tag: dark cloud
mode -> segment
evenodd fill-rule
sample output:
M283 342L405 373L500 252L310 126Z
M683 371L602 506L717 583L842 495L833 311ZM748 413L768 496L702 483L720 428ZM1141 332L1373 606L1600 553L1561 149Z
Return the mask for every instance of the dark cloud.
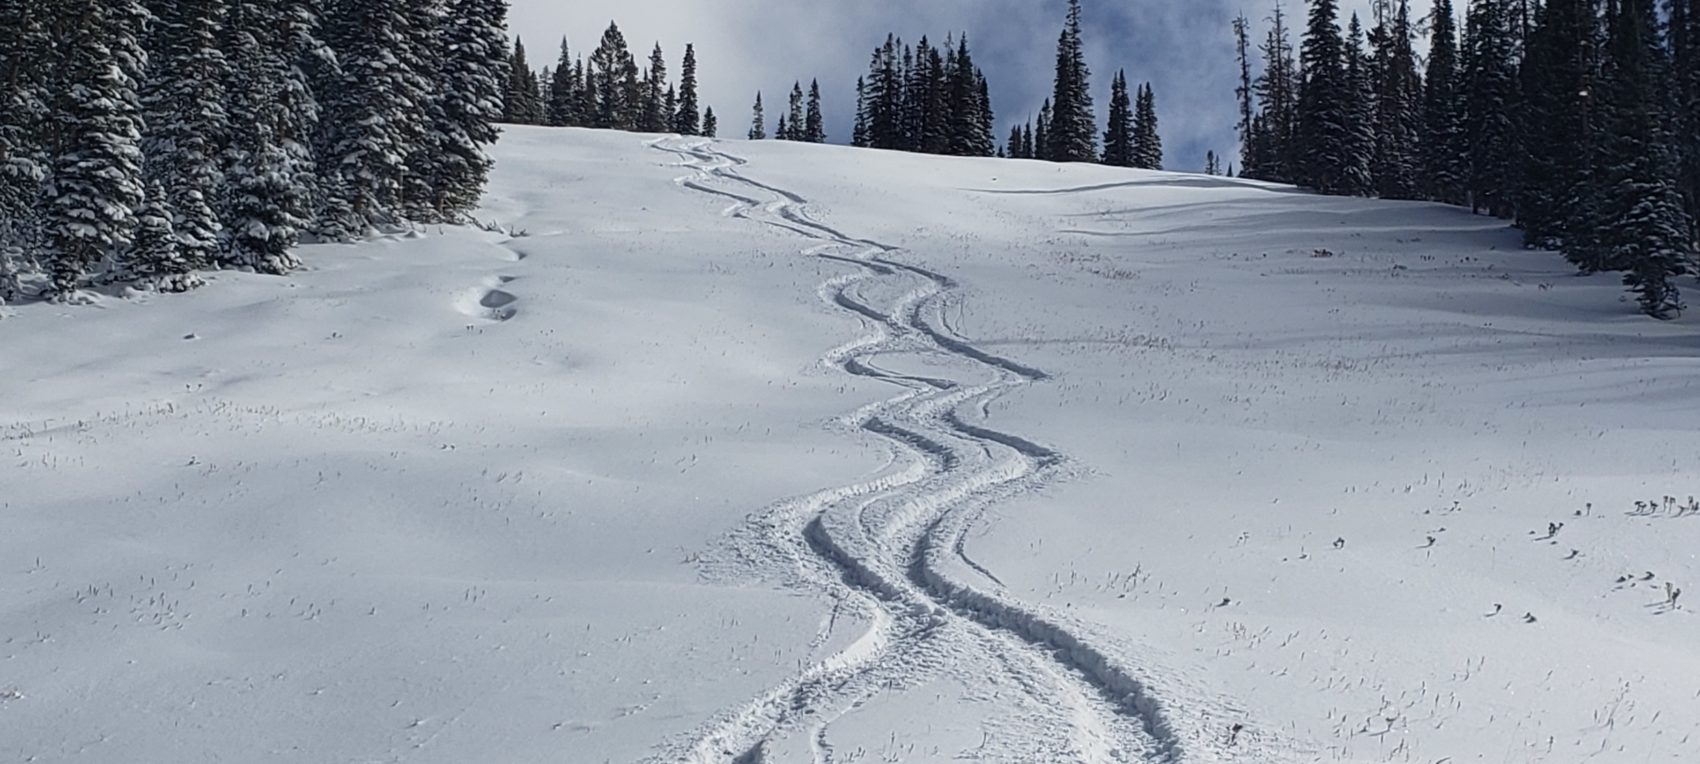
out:
M577 56L591 50L610 21L617 21L637 56L645 57L654 43L660 41L675 75L685 42L697 45L704 104L715 106L725 136L744 133L755 91L764 91L772 119L794 80L820 79L833 140L847 140L854 104L854 82L865 69L870 51L892 32L911 42L925 34L937 42L950 34L968 33L977 59L990 80L1000 143L1013 123L1027 120L1049 93L1055 42L1066 6L1066 0L590 0L512 0L511 31L525 40L534 65L552 64L561 35L567 35ZM1085 0L1089 60L1100 120L1107 106L1109 75L1124 68L1131 82L1153 83L1170 170L1199 170L1207 149L1231 156L1236 153L1234 91L1236 76L1230 21L1239 12L1252 19L1258 38L1275 0ZM1297 36L1304 26L1305 6L1298 0L1284 0ZM1342 0L1343 18L1356 10L1369 22L1372 0ZM1413 15L1427 14L1430 0L1414 0Z

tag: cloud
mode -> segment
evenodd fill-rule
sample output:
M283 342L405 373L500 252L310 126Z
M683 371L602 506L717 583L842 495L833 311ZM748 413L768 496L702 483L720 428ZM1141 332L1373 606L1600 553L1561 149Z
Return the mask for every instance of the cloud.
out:
M1001 142L1013 124L1026 120L1049 94L1056 43L1067 0L596 0L511 0L510 32L524 38L533 66L553 65L561 36L568 36L575 58L592 50L610 21L617 22L640 62L659 41L675 77L686 42L696 45L703 103L715 108L723 135L740 135L746 130L755 93L762 90L771 122L794 81L820 80L831 140L847 141L854 109L856 78L865 72L870 52L891 32L911 43L925 34L936 43L951 34L968 33L977 63L986 71L998 120L996 137ZM1083 0L1089 63L1098 117L1106 115L1110 74L1125 69L1131 83L1153 83L1169 169L1200 170L1208 149L1233 158L1236 152L1234 90L1237 76L1230 22L1241 11L1252 20L1257 39L1276 0ZM1297 39L1304 26L1305 3L1284 0ZM1369 24L1371 0L1342 0L1342 19L1357 10ZM1429 0L1414 0L1413 16L1429 12Z

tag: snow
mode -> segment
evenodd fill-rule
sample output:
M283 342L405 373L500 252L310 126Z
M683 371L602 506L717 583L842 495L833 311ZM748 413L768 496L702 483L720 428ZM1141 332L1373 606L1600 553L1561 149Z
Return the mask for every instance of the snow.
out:
M1573 277L1555 254L1522 251L1497 222L1436 205L1327 198L1223 178L1017 161L937 158L825 146L508 127L481 217L514 235L458 229L298 250L309 269L286 280L226 271L195 293L11 308L1 322L0 663L0 761L1137 762L1689 762L1700 756L1700 629L1688 600L1667 608L1664 586L1700 588L1700 518L1662 505L1700 493L1700 353L1695 322L1641 319L1611 277Z

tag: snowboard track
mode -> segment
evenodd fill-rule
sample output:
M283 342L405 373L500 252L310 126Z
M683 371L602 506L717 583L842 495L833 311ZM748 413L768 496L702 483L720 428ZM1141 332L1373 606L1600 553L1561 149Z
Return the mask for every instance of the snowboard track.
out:
M957 672L997 666L1046 719L1027 719L1035 730L1069 730L1060 750L1032 750L1044 737L1017 738L1000 761L1185 762L1196 741L1177 732L1163 703L1134 669L1086 635L1091 631L1058 612L1015 601L992 571L970 558L965 549L970 529L994 503L1064 480L1076 471L1065 454L969 419L964 410L986 417L992 403L1013 390L1053 378L1045 371L981 350L942 321L944 307L961 286L948 276L900 261L901 248L853 236L815 220L804 196L742 175L747 160L718 151L710 139L651 140L649 147L678 157L691 174L675 180L681 187L735 202L724 214L788 231L812 242L805 254L856 271L829 279L818 290L823 302L860 320L868 332L825 354L820 365L832 371L897 386L902 392L832 420L828 428L876 444L890 453L889 465L863 481L784 501L755 514L723 542L704 572L742 583L764 577L823 594L835 603L826 630L854 615L866 622L866 632L743 705L722 712L648 761L699 764L761 764L794 738L801 738L815 764L833 761L830 724L877 695ZM991 375L989 381L909 375L883 370L872 359L898 353L937 359L942 365ZM873 306L860 294L862 285L889 287L912 284L888 306ZM956 660L976 651L979 663L965 667Z

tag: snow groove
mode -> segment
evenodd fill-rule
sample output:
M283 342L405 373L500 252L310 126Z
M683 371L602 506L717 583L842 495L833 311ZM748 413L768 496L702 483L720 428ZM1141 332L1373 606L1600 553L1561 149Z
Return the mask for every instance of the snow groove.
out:
M803 196L744 176L745 160L717 151L709 140L661 139L649 145L680 157L693 174L677 179L679 186L736 202L725 214L790 231L814 242L807 255L858 269L821 284L823 302L861 320L866 333L825 354L822 364L841 373L892 384L902 391L837 419L829 426L885 446L892 463L869 479L774 505L735 532L705 562L705 573L739 581L765 576L824 594L838 607L866 621L865 633L739 708L727 710L650 761L701 764L761 762L803 750L817 763L832 761L831 724L875 696L944 674L971 685L1016 686L1026 695L1013 728L1034 730L1032 735L990 736L977 757L1000 761L1183 762L1188 752L1161 702L1140 678L1063 616L1011 600L994 572L969 558L964 548L969 528L993 501L1064 479L1069 471L1067 456L1033 441L964 419L963 409L986 412L994 400L1027 384L1052 379L1045 371L981 350L942 321L942 304L960 288L953 278L896 260L899 248L846 233L814 219ZM884 371L872 359L889 352L928 356L989 371L992 379L976 384L951 378L929 378ZM862 284L905 284L913 285L888 305L872 305L858 292ZM966 569L997 586L983 590L952 572Z

